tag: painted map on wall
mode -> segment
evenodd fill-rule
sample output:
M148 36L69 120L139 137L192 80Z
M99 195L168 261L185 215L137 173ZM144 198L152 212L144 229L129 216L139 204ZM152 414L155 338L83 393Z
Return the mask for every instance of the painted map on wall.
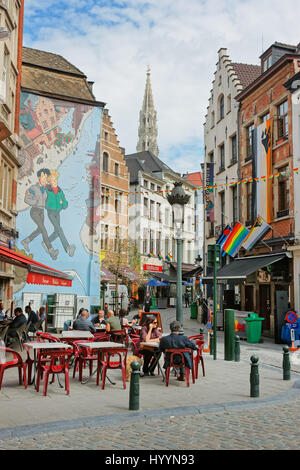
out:
M19 170L17 200L17 228L19 235L16 248L22 253L55 269L66 272L74 276L71 288L67 292L90 296L93 304L99 296L100 192L100 152L101 108L48 98L22 92L20 112L20 137L23 143L20 158L22 166ZM35 285L26 285L25 280L18 277L18 283L15 287L16 300L20 298L23 292L51 292L51 287ZM66 288L55 288L55 292L66 292Z

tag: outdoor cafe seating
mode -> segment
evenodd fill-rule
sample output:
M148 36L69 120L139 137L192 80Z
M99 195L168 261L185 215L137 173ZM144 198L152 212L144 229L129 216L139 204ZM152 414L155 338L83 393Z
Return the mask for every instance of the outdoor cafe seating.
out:
M189 340L194 341L198 348L195 356L193 356L195 372L195 377L197 380L198 376L198 370L200 362L201 362L203 376L205 376L205 371L203 354L202 354L205 342L203 338L203 335L195 335L188 338Z
M105 387L105 383L107 375L107 370L112 369L121 369L122 373L123 384L123 388L126 389L126 364L127 352L128 352L127 348L123 348L113 349L113 347L110 351L105 351L102 357L98 363L97 374L97 385L99 385L100 371L101 368L102 374L101 384L101 388L103 391Z

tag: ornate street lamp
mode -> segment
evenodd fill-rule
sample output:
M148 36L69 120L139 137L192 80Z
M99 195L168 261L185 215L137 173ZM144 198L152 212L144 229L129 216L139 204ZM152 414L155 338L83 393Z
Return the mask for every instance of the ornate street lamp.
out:
M188 203L190 199L190 195L186 194L182 186L182 182L175 182L174 187L171 193L167 198L172 207L174 216L175 232L175 237L177 241L177 290L176 313L176 320L180 322L183 326L182 294L182 228L184 217L184 206Z

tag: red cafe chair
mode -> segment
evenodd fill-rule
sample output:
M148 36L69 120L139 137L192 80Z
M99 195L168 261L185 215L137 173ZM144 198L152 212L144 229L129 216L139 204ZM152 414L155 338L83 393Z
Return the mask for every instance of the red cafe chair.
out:
M1 357L0 366L0 391L2 386L3 377L5 370L10 368L17 367L19 374L19 385L23 384L22 383L22 371L23 373L23 377L25 389L27 388L27 384L26 369L27 365L26 364L19 353L7 347L0 347L0 353ZM7 354L11 354L12 358L8 359L6 356Z
M65 377L65 390L69 396L70 391L69 386L69 364L72 353L72 350L41 350L38 360L37 369L37 383L36 388L39 393L40 381L41 377L44 372L44 386L43 395L46 396L47 392L48 383L50 374L54 375L57 374L64 373Z
M184 368L185 370L186 381L187 387L189 387L189 383L190 371L189 367L185 364L185 359L183 353L187 352L191 355L192 363L192 377L193 383L195 383L194 370L194 365L192 351L191 349L167 349L163 352L171 354L170 355L169 364L167 368L166 367L165 378L165 382L167 387L169 385L169 381L170 373L171 369ZM178 362L178 356L180 356L180 362Z
M203 354L202 354L205 342L203 336L204 335L197 335L187 338L192 341L196 344L198 348L195 356L193 356L195 372L195 377L197 380L198 376L198 372L199 364L201 362L203 376L205 376L205 371Z
M122 373L123 384L123 388L126 389L126 368L127 348L119 348L117 349L112 349L104 353L104 357L99 361L97 371L97 385L99 385L100 367L102 370L102 380L101 389L104 390L105 386L106 374L108 369L121 369Z

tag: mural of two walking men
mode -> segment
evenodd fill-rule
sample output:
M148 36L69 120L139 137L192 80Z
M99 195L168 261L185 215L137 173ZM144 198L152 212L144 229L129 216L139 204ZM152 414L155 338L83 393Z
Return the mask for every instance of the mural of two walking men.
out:
M61 226L60 213L69 206L63 191L58 185L59 172L43 168L37 171L38 182L30 187L25 194L24 202L31 206L30 213L31 218L37 227L34 231L21 242L27 252L30 252L29 243L41 234L42 238L41 244L45 251L55 260L59 254L59 250L52 247L52 242L59 238L64 249L69 256L73 256L76 248L75 245L70 245ZM49 237L44 223L45 209L49 220L53 226L53 232Z

